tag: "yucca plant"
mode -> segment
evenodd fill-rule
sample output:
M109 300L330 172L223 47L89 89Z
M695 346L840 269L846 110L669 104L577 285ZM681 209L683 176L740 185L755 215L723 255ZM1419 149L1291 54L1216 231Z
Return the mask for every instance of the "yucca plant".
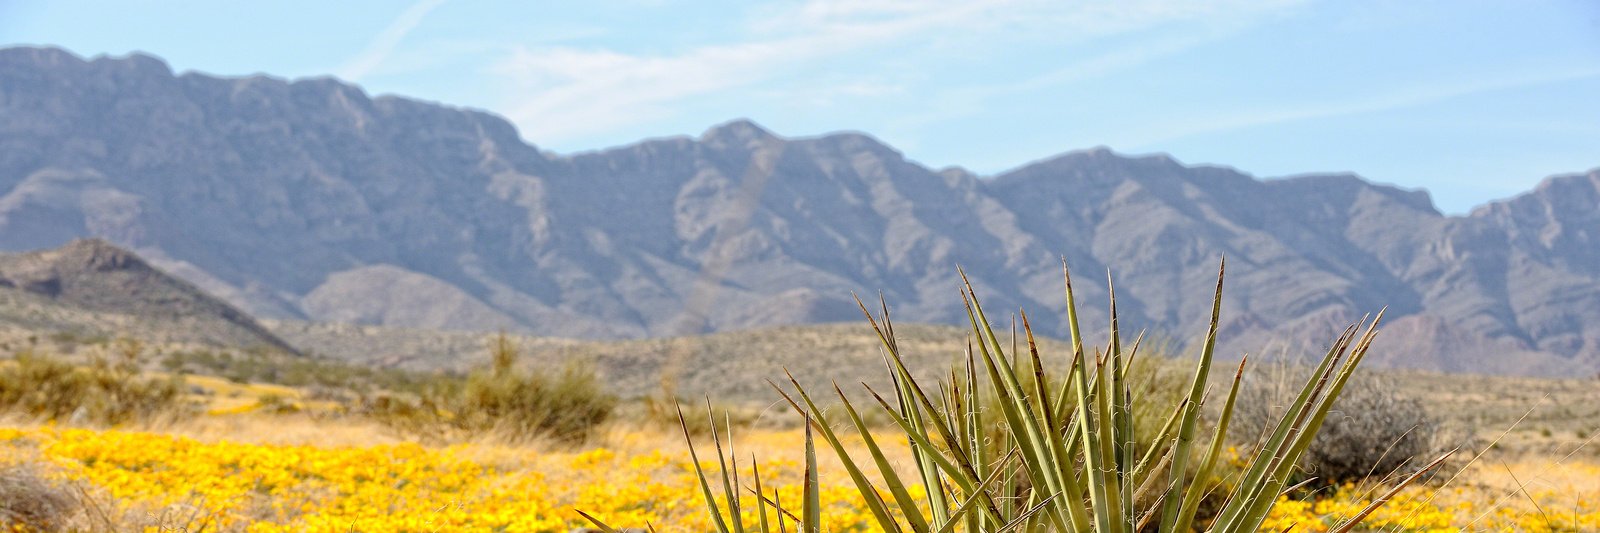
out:
M1201 443L1202 416L1215 349L1225 267L1219 270L1209 326L1192 380L1155 437L1137 438L1131 414L1139 400L1131 392L1127 371L1138 350L1138 340L1125 349L1118 323L1115 292L1111 287L1109 339L1103 349L1085 351L1070 274L1063 264L1071 361L1054 382L1037 348L1026 314L1021 314L1025 350L997 335L964 273L962 290L971 329L964 363L931 390L917 380L903 362L886 304L876 318L863 304L861 308L882 342L892 390L884 393L862 386L893 422L895 438L906 438L913 461L909 469L892 464L856 405L836 383L833 389L866 453L847 449L826 412L791 374L792 394L773 383L775 390L806 419L804 496L797 514L764 489L757 470L748 488L739 478L737 460L725 455L714 431L720 476L701 471L698 453L685 430L707 508L718 533L789 531L807 533L823 531L814 434L834 451L881 531L923 533L1025 531L1088 532L1193 531L1240 532L1257 530L1288 485L1293 470L1372 342L1380 316L1351 325L1337 338L1242 472L1227 485L1224 503L1201 525L1197 514L1218 468L1244 365L1235 374L1206 443ZM1391 492L1331 529L1346 532L1395 493ZM741 495L753 495L755 524L744 523ZM579 511L604 532L617 530ZM1442 463L1443 456L1400 486ZM925 486L923 498L913 497L913 485ZM1002 432L989 430L997 420Z

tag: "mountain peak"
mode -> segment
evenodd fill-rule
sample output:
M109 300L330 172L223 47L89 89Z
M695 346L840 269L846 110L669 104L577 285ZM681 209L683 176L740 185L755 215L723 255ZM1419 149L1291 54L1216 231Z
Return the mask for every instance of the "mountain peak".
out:
M76 63L81 64L85 61L75 54L62 48L54 47L15 46L11 47L0 48L0 64L15 63L31 64L37 66Z
M123 56L97 56L91 63L111 62L120 65L137 72L168 77L173 76L173 72L168 64L163 60L155 56L140 52L133 52Z
M57 264L68 264L94 271L106 271L133 268L150 268L144 261L134 254L101 238L85 238L73 240L57 250Z
M1149 163L1174 166L1185 166L1170 155L1163 153L1136 155L1120 153L1108 146L1101 145L1086 149L1070 151L1048 159L1047 162L1065 162L1077 164L1090 163L1104 164Z
M57 248L16 255L0 264L0 277L12 281L11 286L33 286L46 287L55 286L62 276L75 276L81 273L123 271L155 271L150 266L137 256L100 238L80 238ZM19 280L33 280L20 284Z
M1566 190L1575 190L1587 192L1592 191L1600 191L1600 167L1585 172L1557 175L1546 178L1539 183L1533 191L1538 192L1550 192Z
M773 140L780 138L751 120L744 118L740 118L712 127L702 134L701 140L706 142L721 141L725 142L734 141L741 142Z
M1470 217L1489 217L1494 216L1518 218L1525 222L1537 219L1554 222L1549 217L1565 218L1574 223L1583 220L1598 220L1592 214L1600 200L1600 167L1586 172L1550 176L1543 180L1532 190L1508 199L1489 203L1475 208Z

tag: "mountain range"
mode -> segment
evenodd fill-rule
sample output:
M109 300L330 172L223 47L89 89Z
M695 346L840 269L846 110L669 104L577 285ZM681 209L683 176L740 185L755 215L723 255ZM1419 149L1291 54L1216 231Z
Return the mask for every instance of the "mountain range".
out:
M258 317L426 328L515 331L564 337L633 338L860 319L852 293L886 298L900 321L954 324L966 320L955 271L959 264L991 311L1027 309L1036 328L1064 335L1061 260L1071 265L1081 306L1103 308L1107 270L1114 276L1122 325L1182 341L1204 334L1219 260L1228 258L1221 338L1225 352L1298 351L1329 340L1346 324L1385 307L1388 326L1373 355L1380 364L1452 371L1568 375L1600 371L1600 169L1548 178L1532 191L1457 216L1441 215L1425 192L1375 184L1346 173L1259 179L1227 167L1183 164L1165 155L1127 156L1102 148L1070 152L992 176L924 167L864 133L788 138L741 119L694 136L663 138L600 151L561 155L537 149L497 115L394 96L373 96L339 80L175 74L163 61L147 55L85 59L55 47L0 49L0 250L48 249L81 237L100 237L135 251L155 265ZM1085 314L1085 328L1105 328L1104 311Z

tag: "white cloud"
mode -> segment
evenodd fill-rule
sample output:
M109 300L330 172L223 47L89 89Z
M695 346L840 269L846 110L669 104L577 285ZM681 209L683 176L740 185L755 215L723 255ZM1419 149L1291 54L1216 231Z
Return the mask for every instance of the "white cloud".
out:
M340 78L350 81L358 81L383 63L391 55L402 40L421 23L428 13L443 4L446 0L420 0L401 12L394 21L370 41L365 49L345 62L336 72Z
M1071 2L1036 0L940 0L932 2L899 0L809 0L796 6L768 9L746 24L754 38L738 42L698 46L675 54L629 54L610 49L552 46L518 49L495 68L518 89L515 100L502 107L530 141L547 143L588 136L673 116L680 104L689 99L724 93L766 82L785 74L855 54L872 54L875 48L939 42L942 38L977 44L1006 40L1071 41L1092 39L1195 18L1229 18L1282 7L1293 0L1275 2L1159 0L1087 0ZM1071 81L1073 74L1035 80L1035 84ZM1139 61L1139 57L1106 57L1106 61ZM880 80L877 85L896 86L896 80Z

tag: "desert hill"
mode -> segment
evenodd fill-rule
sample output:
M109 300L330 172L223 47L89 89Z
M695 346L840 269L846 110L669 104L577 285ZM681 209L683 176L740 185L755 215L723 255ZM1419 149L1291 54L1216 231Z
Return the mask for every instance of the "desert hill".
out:
M97 239L79 239L56 249L0 255L0 330L19 335L56 334L79 338L101 338L128 337L161 343L189 344L242 349L265 348L294 354L296 350L245 313L204 293L190 284L159 271L134 254Z

